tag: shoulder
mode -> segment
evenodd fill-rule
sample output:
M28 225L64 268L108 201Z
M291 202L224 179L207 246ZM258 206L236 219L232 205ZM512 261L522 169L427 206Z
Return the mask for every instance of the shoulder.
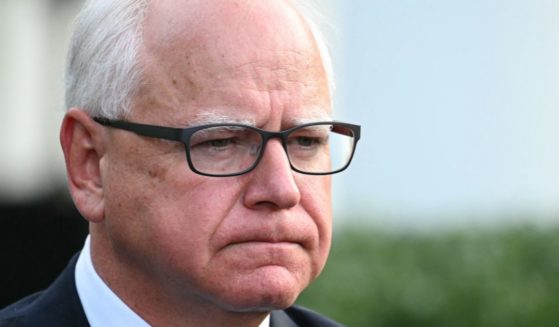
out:
M327 327L337 327L342 325L318 313L303 307L299 306L292 306L282 311L274 311L272 314L272 327L287 326L303 326L310 327L314 326Z
M28 296L16 302L1 310L0 311L0 326L4 327L11 326L21 326L23 323L23 319L31 308L33 308L36 301L41 296L42 292L38 292Z
M88 326L88 322L80 302L75 285L74 273L77 256L75 256L54 283L47 289L29 296L1 310L0 311L0 327L25 326Z

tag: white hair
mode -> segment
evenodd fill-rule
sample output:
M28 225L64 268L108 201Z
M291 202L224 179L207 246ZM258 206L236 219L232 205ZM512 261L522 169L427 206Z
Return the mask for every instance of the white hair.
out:
M103 116L109 118L121 117L130 109L132 100L139 85L142 73L138 58L142 43L142 29L145 11L149 4L150 0L87 0L75 22L73 34L68 55L66 73L66 108L79 107L86 111L93 116Z
M152 0L87 0L74 23L74 29L68 54L65 79L66 91L66 108L79 107L93 116L100 116L108 118L123 118L131 109L133 100L140 85L143 71L139 59L143 41L142 34L145 12ZM334 84L332 62L325 38L315 22L318 11L308 4L309 0L290 0L310 29L314 37L328 80L331 98L334 90Z

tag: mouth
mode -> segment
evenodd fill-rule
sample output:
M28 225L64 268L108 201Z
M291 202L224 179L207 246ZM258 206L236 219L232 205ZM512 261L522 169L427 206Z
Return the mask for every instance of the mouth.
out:
M273 247L281 248L282 247L294 247L292 246L302 247L302 244L300 242L285 240L263 240L258 239L254 240L245 240L232 242L227 245L227 247L250 246Z
M283 238L279 239L267 238L261 238L258 237L254 238L250 238L233 240L226 245L223 249L226 250L241 253L245 256L252 256L256 257L264 255L281 256L288 256L292 255L297 251L305 250L303 243L296 240Z
M227 255L231 259L238 265L250 269L274 266L275 267L289 267L300 258L305 251L300 243L287 241L253 240L244 240L246 241L235 242L231 243L224 248L222 253Z
M292 269L303 262L307 262L311 251L302 234L290 233L266 233L261 231L255 232L245 229L244 233L239 233L231 237L221 244L216 253L233 267L246 270L251 271L257 268L270 267L279 267Z
M290 249L297 248L301 250L307 251L311 250L316 242L311 230L305 226L288 226L285 224L275 224L253 227L255 226L237 226L233 231L226 234L221 234L216 240L216 248L219 252L219 249L245 248L274 249Z

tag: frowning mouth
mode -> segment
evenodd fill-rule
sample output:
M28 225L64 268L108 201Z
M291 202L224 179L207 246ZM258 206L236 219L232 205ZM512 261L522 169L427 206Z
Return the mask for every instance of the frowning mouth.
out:
M234 241L227 244L223 249L231 250L236 251L241 251L248 255L255 254L274 253L279 254L281 253L286 254L291 253L294 251L303 249L303 245L299 242L286 240L271 240L255 239L253 240L244 240Z
M254 248L285 249L296 247L308 250L312 248L314 242L312 242L313 238L308 233L301 229L275 228L260 228L257 230L254 228L247 228L243 229L239 228L226 237L220 237L217 241L217 249L234 248L246 248L250 247Z
M251 239L245 239L243 240L233 240L223 247L219 251L219 256L224 258L235 267L243 267L247 269L253 269L257 267L279 266L284 267L291 266L303 258L305 258L308 251L301 243L293 241L287 240Z
M260 240L246 240L242 241L234 242L228 244L228 246L257 246L280 247L291 247L295 246L299 247L302 245L298 242L288 241L280 241Z

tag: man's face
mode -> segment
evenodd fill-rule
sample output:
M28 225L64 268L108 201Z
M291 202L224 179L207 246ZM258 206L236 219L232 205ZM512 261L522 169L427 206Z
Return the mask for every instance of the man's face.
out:
M230 310L265 310L289 306L301 291L320 273L326 261L331 241L330 177L303 175L292 171L280 141L276 139L270 141L258 166L251 172L241 176L220 178L197 175L188 168L183 144L142 137L126 131L107 129L110 142L101 163L105 209L104 231L121 265L130 271L131 276L160 287L163 293L180 298L202 300ZM159 1L147 12L141 61L145 72L143 83L128 120L148 124L178 127L217 122L244 122L269 131L283 130L304 122L328 119L330 102L326 77L316 49L298 16L280 1L204 1L186 6L174 1Z

